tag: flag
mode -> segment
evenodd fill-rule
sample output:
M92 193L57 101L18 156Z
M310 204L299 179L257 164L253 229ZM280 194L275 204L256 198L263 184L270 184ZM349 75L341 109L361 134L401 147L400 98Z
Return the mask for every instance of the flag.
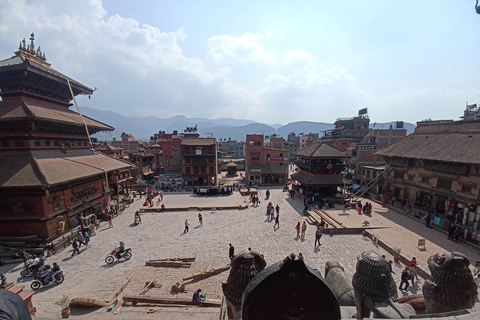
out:
M367 108L362 108L364 109L360 109L358 113L359 115L366 114L367 114Z

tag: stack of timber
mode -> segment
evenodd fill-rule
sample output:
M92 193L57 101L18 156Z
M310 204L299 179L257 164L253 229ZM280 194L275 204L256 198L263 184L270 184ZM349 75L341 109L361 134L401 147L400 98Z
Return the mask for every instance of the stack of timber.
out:
M198 280L203 279L210 276L217 274L230 269L230 266L225 266L227 267L216 268L218 269L213 269L206 271L200 272L202 273L193 274L193 275L189 277L183 278L183 281L190 280Z
M124 296L123 298L124 302L129 302L133 304L140 303L154 304L163 305L183 305L198 306L198 302L194 301L190 299L187 300L168 298L149 296L143 296ZM221 307L221 301L212 300L208 300L203 302L203 307Z
M191 267L191 263L195 261L195 257L191 258L170 258L160 259L150 260L146 262L147 267L148 266L161 267L187 267L187 268Z

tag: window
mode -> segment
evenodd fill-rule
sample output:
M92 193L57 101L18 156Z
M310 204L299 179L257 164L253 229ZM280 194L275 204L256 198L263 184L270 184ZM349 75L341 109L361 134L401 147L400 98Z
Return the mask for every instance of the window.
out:
M191 168L190 167L186 167L185 170L186 174L191 174Z
M403 171L395 170L394 173L394 177L395 179L399 179L403 180L404 176L404 172Z
M36 147L40 147L41 145L41 141L35 141L34 143Z
M448 178L440 177L439 176L437 183L437 188L441 189L450 190L451 190L452 184L452 180Z
M210 167L209 170L210 175L211 174L215 174L215 167Z
M283 157L283 154L281 152L279 156L280 157L284 158Z
M424 176L421 177L421 182L424 183L429 183L430 177Z
M370 170L366 170L366 178L369 179L370 177Z
M404 198L408 200L409 198L410 189L407 187L405 187L404 192Z
M472 194L472 186L470 185L462 185L461 190L462 193L471 194Z

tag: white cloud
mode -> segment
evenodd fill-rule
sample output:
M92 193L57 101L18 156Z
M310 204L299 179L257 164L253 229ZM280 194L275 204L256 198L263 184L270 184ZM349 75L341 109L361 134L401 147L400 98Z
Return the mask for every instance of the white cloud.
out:
M226 63L242 63L251 61L260 62L274 63L276 54L273 51L267 50L262 46L261 41L266 38L266 36L259 34L246 33L239 37L234 37L227 35L220 35L210 38L207 43L209 48L208 56L215 61ZM271 32L266 34L270 37L272 34Z
M287 65L291 64L300 63L306 63L309 65L311 65L313 61L313 55L309 53L308 53L302 49L292 49L285 53L284 63Z

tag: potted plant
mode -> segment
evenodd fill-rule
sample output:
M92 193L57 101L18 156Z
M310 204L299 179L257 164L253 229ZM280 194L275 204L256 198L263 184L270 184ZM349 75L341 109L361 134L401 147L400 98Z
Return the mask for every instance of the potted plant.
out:
M397 263L398 263L400 258L401 250L399 247L395 247L394 250L395 251L394 258L394 262Z
M70 301L69 297L65 295L63 295L61 299L58 300L55 304L61 307L62 309L61 314L62 318L69 318L70 314L70 309L69 305Z

